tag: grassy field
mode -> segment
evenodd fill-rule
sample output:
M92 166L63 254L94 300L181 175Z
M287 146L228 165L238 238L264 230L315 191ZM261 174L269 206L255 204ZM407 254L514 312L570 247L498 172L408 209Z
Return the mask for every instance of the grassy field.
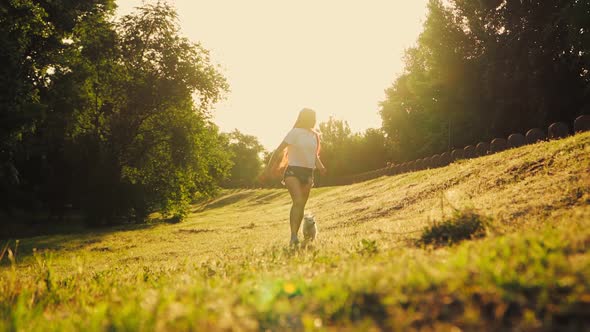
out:
M196 205L186 221L175 224L158 223L74 234L29 238L9 242L0 262L0 330L36 331L59 330L351 330L585 330L590 324L590 133L561 140L528 146L476 159L458 162L444 168L381 178L349 186L313 189L307 210L315 213L320 235L313 245L293 250L287 246L289 237L288 215L290 200L285 189L245 190L227 191L214 201ZM464 219L481 221L477 232L466 231L457 224ZM455 233L472 237L462 241L448 236ZM425 241L430 235L439 241Z

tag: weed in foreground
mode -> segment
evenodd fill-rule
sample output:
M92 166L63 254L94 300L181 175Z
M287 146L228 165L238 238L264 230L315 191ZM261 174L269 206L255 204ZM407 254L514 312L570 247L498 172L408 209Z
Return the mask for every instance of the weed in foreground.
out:
M357 246L356 250L358 254L363 255L371 256L377 254L379 250L377 244L375 240L362 239Z
M438 246L455 244L465 240L484 237L486 233L486 227L490 222L489 218L482 216L471 210L463 210L465 211L456 210L451 217L441 223L435 223L431 226L426 228L417 242L418 245L434 245Z

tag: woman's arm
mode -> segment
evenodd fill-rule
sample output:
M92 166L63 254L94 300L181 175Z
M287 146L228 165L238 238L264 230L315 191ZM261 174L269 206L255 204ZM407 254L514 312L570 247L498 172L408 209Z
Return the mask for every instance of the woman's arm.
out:
M317 169L319 170L321 175L325 175L327 172L327 170L321 161L319 155L316 158L315 164Z

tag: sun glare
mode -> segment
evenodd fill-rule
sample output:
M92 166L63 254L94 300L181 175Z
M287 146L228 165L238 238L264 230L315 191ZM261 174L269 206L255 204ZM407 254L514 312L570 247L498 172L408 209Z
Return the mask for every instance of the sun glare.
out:
M182 33L211 51L213 61L219 64L230 85L231 90L226 99L215 107L214 120L226 133L236 128L245 133L256 136L268 150L279 143L293 123L299 110L308 107L316 109L319 122L327 120L329 116L348 121L353 130L360 131L370 127L380 127L381 122L378 112L378 103L384 99L384 91L401 72L403 51L414 43L421 29L426 12L426 0L353 2L308 0L295 2L259 1L201 1L178 0L170 2L178 11ZM140 0L118 1L120 15L128 13L141 4Z

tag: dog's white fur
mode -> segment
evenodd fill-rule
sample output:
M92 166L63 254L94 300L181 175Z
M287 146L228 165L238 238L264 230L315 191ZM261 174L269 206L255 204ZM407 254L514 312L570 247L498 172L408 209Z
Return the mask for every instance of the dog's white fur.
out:
M317 228L315 220L315 216L311 214L307 214L304 216L303 229L304 241L313 241L315 238L317 234Z

